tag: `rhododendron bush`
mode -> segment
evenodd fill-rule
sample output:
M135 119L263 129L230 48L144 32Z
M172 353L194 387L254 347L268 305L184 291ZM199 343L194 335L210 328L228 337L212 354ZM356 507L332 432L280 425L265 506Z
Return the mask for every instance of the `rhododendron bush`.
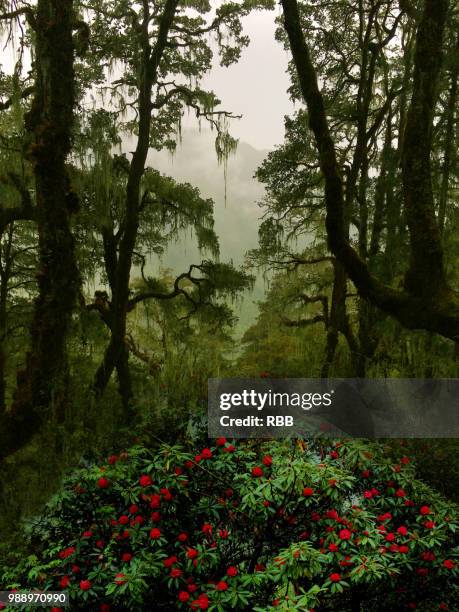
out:
M68 590L73 610L396 610L457 610L457 550L455 542L457 508L415 477L414 461L402 454L394 461L394 452L382 444L357 441L331 442L235 442L219 439L208 447L189 452L184 447L163 445L153 450L138 446L74 473L32 528L31 543L36 553L4 573L1 588Z

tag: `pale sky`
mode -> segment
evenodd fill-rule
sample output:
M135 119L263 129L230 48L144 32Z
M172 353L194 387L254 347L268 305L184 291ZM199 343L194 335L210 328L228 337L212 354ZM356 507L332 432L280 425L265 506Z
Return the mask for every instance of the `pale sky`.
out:
M211 73L203 82L203 88L212 89L222 102L222 106L235 114L243 114L243 119L231 123L231 134L258 149L271 149L276 145L282 143L284 132L284 115L292 113L293 107L286 91L290 84L286 70L289 56L274 38L275 28L274 20L278 13L277 9L273 11L255 11L244 19L244 30L251 40L249 47L244 50L240 62L227 68L221 68L217 62Z

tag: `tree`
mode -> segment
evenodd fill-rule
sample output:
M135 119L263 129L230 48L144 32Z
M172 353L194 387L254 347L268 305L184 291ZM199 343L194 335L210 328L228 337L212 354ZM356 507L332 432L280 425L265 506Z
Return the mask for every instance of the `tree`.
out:
M430 158L432 146L432 129L441 65L443 38L448 12L448 2L435 2L426 0L417 30L414 58L412 96L403 133L402 164L402 177L405 212L410 234L410 264L405 276L405 290L397 290L381 282L372 272L349 242L346 231L344 193L342 174L337 161L336 148L330 133L323 97L318 87L317 76L302 29L298 3L294 0L282 0L285 27L302 94L307 105L311 129L314 134L325 184L325 198L327 213L326 225L330 250L343 265L361 295L399 320L405 327L430 330L455 340L459 333L458 298L447 282L439 229L435 215Z
M95 1L87 6L94 15L93 35L94 59L98 62L106 62L111 66L115 60L123 64L125 74L113 84L112 92L120 92L121 108L134 108L137 117L127 125L138 135L135 150L126 167L125 195L122 205L122 220L117 228L110 222L102 228L104 245L105 266L111 292L110 309L110 340L101 363L96 373L93 387L97 397L101 395L116 368L125 407L129 412L132 395L128 363L129 352L125 342L127 312L137 303L146 298L169 299L183 292L178 284L183 277L195 282L190 272L179 278L172 294L162 295L154 290L140 297L130 298L130 275L138 237L141 212L157 198L156 204L164 208L171 204L183 218L190 213L191 203L185 201L191 194L182 194L184 201L162 198L158 175L151 171L145 171L149 147L174 146L174 138L177 125L185 108L192 108L198 116L210 121L217 130L217 153L223 160L234 145L226 130L226 119L231 114L213 108L219 103L214 94L201 90L198 85L203 74L210 69L212 53L203 35L214 34L219 42L222 63L227 65L238 59L241 47L248 42L241 32L240 18L252 9L265 4L248 2L240 4L224 3L217 9L215 17L208 23L201 15L210 11L199 3L188 6L196 12L196 16L189 15L176 0L169 0L160 10L146 1L139 4L138 13L126 9L123 2L112 8L113 3ZM195 212L202 239L208 219ZM177 76L196 81L196 87L192 88L176 80ZM209 232L206 238L208 247L213 238ZM227 31L228 39L223 37L223 31Z
M24 373L18 373L18 387L11 410L2 414L0 426L0 457L4 457L21 447L32 437L50 408L62 416L67 401L68 377L66 342L71 315L75 308L79 292L79 277L74 250L74 242L70 227L70 217L74 209L75 195L71 189L66 166L67 157L70 152L75 100L73 31L75 26L73 0L38 0L35 10L27 6L1 16L3 20L26 15L35 40L33 101L26 119L26 127L30 134L30 146L27 154L33 169L35 188L35 211L39 240L38 296L35 303L31 334L31 344Z

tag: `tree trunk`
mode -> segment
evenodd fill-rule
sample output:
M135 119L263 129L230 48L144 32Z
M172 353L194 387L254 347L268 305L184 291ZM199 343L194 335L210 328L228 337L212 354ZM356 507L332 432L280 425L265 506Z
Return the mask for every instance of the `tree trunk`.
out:
M129 301L130 277L133 253L137 237L139 222L141 184L149 148L150 139L152 104L151 98L153 85L156 81L159 67L167 42L168 35L175 16L178 0L167 0L159 23L157 41L152 49L149 40L149 26L151 18L147 10L143 16L142 33L142 62L138 87L139 92L138 113L138 136L136 148L130 163L125 202L125 220L122 234L119 241L116 265L112 275L112 301L110 310L111 322L111 338L102 362L97 371L93 386L97 396L102 395L115 368L118 374L119 387L124 406L130 410L132 393L128 362L129 352L125 344L126 328Z
M38 295L35 304L31 333L31 344L24 371L19 373L16 393L11 410L5 414L0 425L0 458L10 454L28 442L46 418L50 406L61 419L68 397L68 367L66 343L71 316L77 302L80 283L74 248L74 241L70 228L69 202L74 199L66 167L66 160L71 148L71 133L73 125L74 98L74 49L72 37L73 19L73 0L38 0L34 24L36 37L35 56L35 95L31 110L26 119L26 126L33 136L33 142L30 148L30 159L34 170L39 244Z
M456 57L453 68L451 72L451 85L448 99L447 114L447 122L445 138L445 149L440 191L439 206L439 224L440 232L443 233L446 218L449 184L453 154L453 150L455 139L455 116L457 103L459 68L459 59ZM458 57L459 55L459 35L455 50Z

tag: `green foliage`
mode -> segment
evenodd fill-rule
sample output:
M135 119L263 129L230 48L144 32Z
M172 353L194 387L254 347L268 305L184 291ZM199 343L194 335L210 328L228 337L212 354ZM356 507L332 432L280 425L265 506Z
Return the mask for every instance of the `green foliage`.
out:
M29 525L36 551L13 568L3 568L3 587L69 590L73 609L97 610L103 604L130 610L170 609L246 610L302 610L324 605L331 610L350 611L353 592L367 609L383 610L417 606L420 610L445 609L456 601L455 580L458 570L454 540L457 527L457 508L416 478L413 460L401 454L396 464L385 445L357 441L328 445L317 441L306 443L232 444L221 438L198 453L180 446L161 445L153 451L137 446L77 471L67 479L61 492L50 502L45 513Z

